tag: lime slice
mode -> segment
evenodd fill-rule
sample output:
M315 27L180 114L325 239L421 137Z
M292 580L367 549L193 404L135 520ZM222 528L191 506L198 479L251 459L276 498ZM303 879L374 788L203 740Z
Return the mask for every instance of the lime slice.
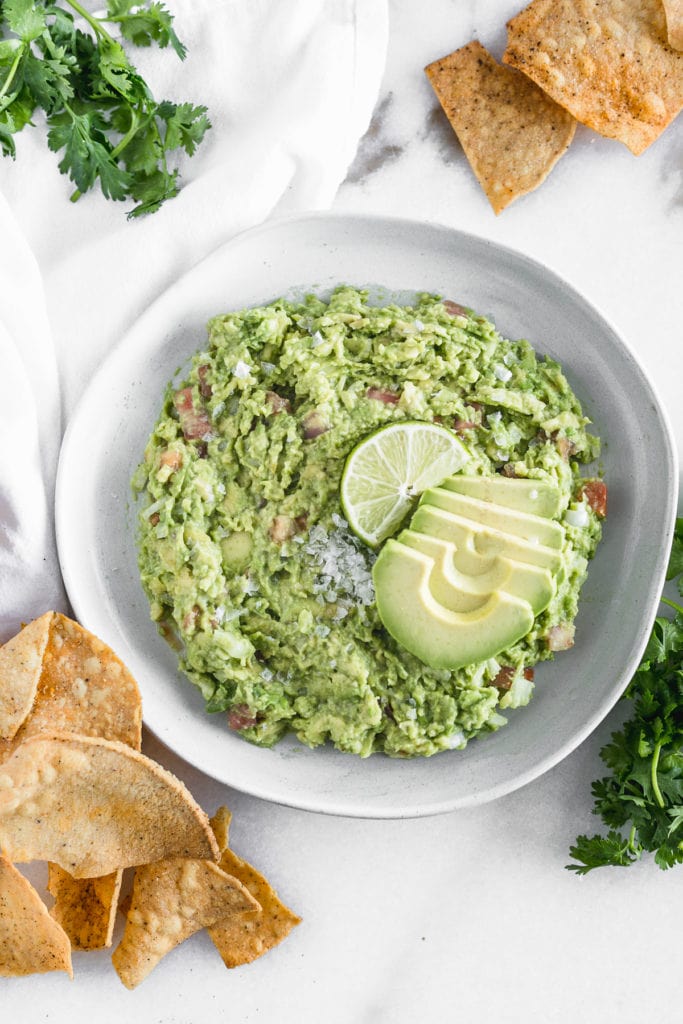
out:
M401 421L379 428L357 445L348 456L342 476L340 494L342 509L352 531L370 546L376 547L397 530L414 505L416 497L429 488L435 486L462 468L469 459L467 449L453 432L436 424L414 421Z

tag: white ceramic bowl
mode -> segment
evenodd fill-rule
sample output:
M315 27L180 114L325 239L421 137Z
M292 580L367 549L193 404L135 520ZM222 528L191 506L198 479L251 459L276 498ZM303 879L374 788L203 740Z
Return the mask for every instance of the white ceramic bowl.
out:
M56 511L59 554L69 597L81 622L112 645L137 677L142 692L144 721L162 742L206 773L238 789L266 799L306 809L362 817L419 816L484 802L524 785L561 760L593 730L613 706L638 663L649 634L663 580L675 514L677 475L675 449L664 413L639 363L601 314L554 273L516 252L446 227L400 220L320 214L273 222L236 238L193 269L147 310L92 381L68 427L59 464ZM535 694L529 707L510 713L507 727L460 750L403 762L378 755L363 760L326 747L310 751L291 738L269 751L248 744L227 730L224 715L206 715L201 696L176 669L174 654L156 632L137 575L134 539L135 517L129 482L160 408L164 385L204 342L206 320L214 314L312 290L324 292L340 282L369 287L377 298L407 301L418 291L434 291L490 316L506 338L527 338L538 352L559 360L603 442L602 460L609 489L609 514L603 539L582 594L575 648L538 668Z

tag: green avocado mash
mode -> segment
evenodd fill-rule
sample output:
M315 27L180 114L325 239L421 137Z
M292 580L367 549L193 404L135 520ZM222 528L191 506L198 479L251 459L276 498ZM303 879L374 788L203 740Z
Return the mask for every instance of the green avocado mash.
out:
M206 347L196 354L184 383L170 388L133 484L144 496L139 517L139 567L154 619L163 633L181 647L181 670L200 688L210 712L227 712L229 726L254 743L270 746L290 730L309 747L330 741L339 749L364 756L380 750L391 756L425 756L466 745L469 739L506 723L499 711L528 703L533 686L531 667L571 644L580 587L600 536L604 484L581 478L578 465L595 459L600 443L586 431L587 420L558 363L537 357L529 342L504 340L489 320L431 295L420 295L413 307L369 305L365 292L340 286L327 302L313 295L296 304L284 300L211 319ZM559 487L563 566L553 600L535 619L530 633L492 659L452 671L429 667L398 644L381 625L374 599L372 568L377 554L353 535L341 513L338 489L347 454L373 430L398 419L433 421L455 431L470 452L467 473L547 480Z

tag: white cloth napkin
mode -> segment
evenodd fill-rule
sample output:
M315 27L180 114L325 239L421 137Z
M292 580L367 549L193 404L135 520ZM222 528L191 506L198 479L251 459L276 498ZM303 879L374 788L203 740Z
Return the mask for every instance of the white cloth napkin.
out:
M181 161L183 191L155 214L128 222L124 213L132 204L112 203L91 192L72 205L67 198L74 187L57 171L55 155L46 151L44 127L26 128L17 138L17 160L0 160L0 255L0 366L2 385L0 408L0 642L36 613L65 605L55 553L52 508L57 451L61 436L60 397L67 418L92 373L143 309L188 268L234 234L276 213L325 208L331 203L369 123L383 73L387 40L387 0L169 0L178 34L189 49L182 65L170 50L132 50L132 57L158 97L207 105L213 127L194 157Z

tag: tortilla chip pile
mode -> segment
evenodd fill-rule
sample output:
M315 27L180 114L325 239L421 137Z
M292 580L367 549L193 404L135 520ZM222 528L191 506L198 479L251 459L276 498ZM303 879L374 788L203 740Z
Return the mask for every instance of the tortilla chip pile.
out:
M476 40L427 66L425 72L496 214L517 198L538 187L570 144L577 121L606 137L621 141L637 156L655 141L683 107L683 0L534 0L508 23L508 41L501 65Z
M265 879L228 848L229 811L222 807L211 821L179 780L140 752L142 714L139 691L132 676L111 649L75 622L50 611L33 622L0 649L0 975L13 976L61 969L72 977L71 949L95 949L111 946L124 868L136 868L124 933L112 959L121 980L130 989L141 982L165 954L200 929L206 928L228 968L252 961L283 940L300 919L282 903ZM13 862L48 861L48 889L55 901L50 911Z

